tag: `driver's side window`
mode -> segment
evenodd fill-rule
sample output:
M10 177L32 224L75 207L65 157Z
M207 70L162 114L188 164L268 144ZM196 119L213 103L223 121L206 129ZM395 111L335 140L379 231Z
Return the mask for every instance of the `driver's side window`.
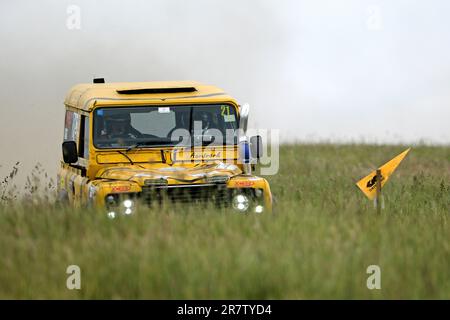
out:
M63 140L66 141L76 141L78 134L80 118L80 115L72 111L68 110L66 110L65 123L64 132L64 136Z

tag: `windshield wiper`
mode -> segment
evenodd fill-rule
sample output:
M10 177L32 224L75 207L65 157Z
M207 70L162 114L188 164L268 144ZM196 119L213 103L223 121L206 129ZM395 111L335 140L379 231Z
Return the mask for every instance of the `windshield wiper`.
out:
M139 147L147 145L155 144L155 142L149 141L140 141L142 142L137 142L137 143L133 145L128 147L126 150L126 152L128 152Z
M125 153L121 152L123 151L117 150L118 153L122 155L126 158L127 158L131 165L134 165L134 163L130 157Z
M156 142L148 141L141 141L143 142L139 142L131 146L126 149L126 152L128 152L132 150L141 146L156 144L157 144ZM161 154L161 161L162 163L166 163L167 161L164 152L164 150L160 150ZM132 160L125 154L127 153L122 153L121 151L117 151L119 152L129 159L130 163L133 164Z
M161 154L161 157L162 163L167 163L166 158L164 152L164 150L160 150Z
M176 143L180 142L170 140L166 141L162 141L160 140L158 141L145 141L137 142L137 143L133 145L128 147L126 150L126 152L128 152L134 149L144 146L148 146L150 145L159 147L170 146L171 146L171 144L176 142Z

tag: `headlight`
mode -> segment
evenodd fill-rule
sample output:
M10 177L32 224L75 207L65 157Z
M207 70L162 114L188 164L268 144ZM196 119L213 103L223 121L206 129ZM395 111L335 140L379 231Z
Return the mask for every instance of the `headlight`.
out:
M124 207L128 209L132 207L133 205L133 201L128 199L124 201L123 202Z
M248 210L249 206L249 198L245 195L241 194L237 194L239 195L234 196L232 203L233 208L240 211L240 212L244 212Z
M129 215L133 212L132 209L133 205L133 201L128 199L123 201L123 206L126 208L124 212L125 215Z
M108 195L105 199L106 206L108 207L112 207L117 206L117 196L113 195Z
M242 213L253 212L259 214L263 213L265 209L264 206L264 201L263 197L264 193L263 189L242 188L244 189L238 189L234 191L236 192L232 198L232 208Z
M135 204L133 199L132 201L132 195L120 194L109 194L105 199L106 206L107 210L107 216L112 219L116 218L117 216L122 214L124 215L128 215L132 214L135 210Z

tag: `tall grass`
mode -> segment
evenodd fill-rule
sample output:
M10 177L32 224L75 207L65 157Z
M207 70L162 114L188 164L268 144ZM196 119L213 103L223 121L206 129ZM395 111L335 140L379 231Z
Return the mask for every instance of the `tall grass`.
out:
M292 145L282 147L280 173L269 178L277 202L274 214L244 215L225 210L167 207L157 212L137 212L135 216L109 220L104 213L91 209L75 209L54 206L46 199L35 201L4 201L0 208L0 298L84 298L216 299L225 298L261 299L272 298L300 299L333 298L345 299L382 298L391 299L450 298L450 148L417 147L412 150L384 189L385 208L379 217L372 205L354 185L357 180L379 165L401 152L405 148L392 146L332 145ZM81 268L81 290L67 290L66 285L66 267L73 264ZM368 290L366 268L373 263L381 268L381 290Z

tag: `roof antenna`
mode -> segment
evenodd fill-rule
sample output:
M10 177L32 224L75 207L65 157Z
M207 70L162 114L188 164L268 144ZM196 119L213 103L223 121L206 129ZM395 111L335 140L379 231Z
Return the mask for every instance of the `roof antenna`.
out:
M105 83L105 79L103 78L94 78L93 81L94 85L96 83Z

